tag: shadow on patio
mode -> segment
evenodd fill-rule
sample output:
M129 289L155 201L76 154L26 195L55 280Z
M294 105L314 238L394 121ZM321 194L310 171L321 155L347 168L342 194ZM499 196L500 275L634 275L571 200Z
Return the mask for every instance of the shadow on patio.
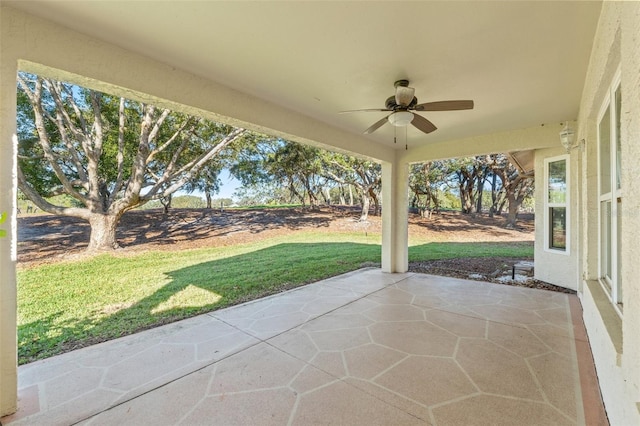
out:
M172 424L453 424L600 424L606 422L580 314L580 303L574 295L418 274L385 274L376 269L363 269L255 301L192 318L19 367L20 408L17 414L2 419L3 424Z

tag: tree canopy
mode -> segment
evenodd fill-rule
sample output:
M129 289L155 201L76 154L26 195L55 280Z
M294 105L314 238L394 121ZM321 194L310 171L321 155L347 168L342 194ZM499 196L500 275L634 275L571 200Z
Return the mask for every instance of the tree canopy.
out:
M360 220L366 220L372 203L374 212L380 212L381 167L378 163L237 128L169 110L26 73L18 73L18 185L23 194L44 212L81 217L91 224L90 250L117 248L116 227L124 212L155 200L168 209L174 193L179 190L204 194L207 208L212 208L212 198L220 189L220 172L226 169L243 184L241 194L247 202L301 204L313 207L324 204L353 202L354 197L360 201L361 211ZM533 176L520 174L503 153L415 164L411 166L409 181L411 206L423 212L458 206L463 213L481 212L488 199L490 215L499 214L508 203L508 223L514 225L519 206L533 193ZM66 195L64 203L56 202L56 195Z
M233 142L241 138L245 130L178 113L151 105L120 98L77 86L24 73L18 73L18 122L19 144L18 187L42 210L52 213L79 217L89 221L91 227L90 250L118 247L114 232L122 214L151 200L169 196L184 185L197 177L200 170ZM78 202L73 208L53 204L49 197L62 193L68 194Z

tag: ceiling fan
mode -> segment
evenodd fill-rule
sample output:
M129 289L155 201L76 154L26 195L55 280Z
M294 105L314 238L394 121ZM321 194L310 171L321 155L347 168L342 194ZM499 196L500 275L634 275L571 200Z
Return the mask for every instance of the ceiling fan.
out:
M394 84L396 90L395 95L388 98L385 103L386 108L382 109L366 109L343 111L339 112L342 113L380 111L387 111L392 113L375 123L365 130L363 134L371 134L387 122L398 127L402 127L411 124L421 131L428 134L438 129L432 122L414 112L433 111L447 111L473 109L475 103L471 100L453 100L430 102L419 104L417 99L414 95L415 89L409 86L409 80L398 80Z

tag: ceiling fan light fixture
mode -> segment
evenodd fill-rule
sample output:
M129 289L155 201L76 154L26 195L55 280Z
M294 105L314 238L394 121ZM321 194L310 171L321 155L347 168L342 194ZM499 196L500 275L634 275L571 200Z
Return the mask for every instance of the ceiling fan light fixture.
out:
M407 107L410 105L414 98L415 89L410 87L398 86L396 88L395 100L396 104L402 106Z
M412 121L414 116L412 112L406 111L398 111L388 116L388 120L391 125L398 127L404 127L409 125Z

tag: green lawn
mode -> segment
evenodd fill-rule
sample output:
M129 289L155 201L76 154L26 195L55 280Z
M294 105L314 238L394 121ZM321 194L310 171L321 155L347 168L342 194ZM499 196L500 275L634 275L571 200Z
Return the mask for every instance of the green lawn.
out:
M173 252L157 251L133 255L105 254L86 260L46 265L18 271L18 347L20 364L44 358L76 348L122 336L151 327L243 302L356 269L364 264L380 263L380 235L300 233L244 245ZM410 261L445 258L486 256L531 257L534 249L530 243L428 243L417 241L409 250Z

